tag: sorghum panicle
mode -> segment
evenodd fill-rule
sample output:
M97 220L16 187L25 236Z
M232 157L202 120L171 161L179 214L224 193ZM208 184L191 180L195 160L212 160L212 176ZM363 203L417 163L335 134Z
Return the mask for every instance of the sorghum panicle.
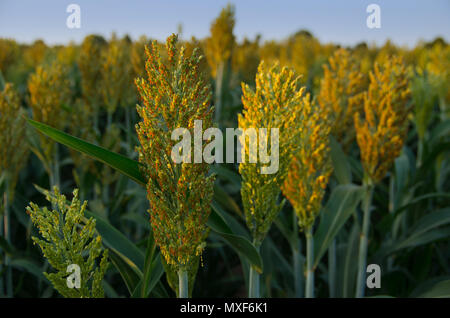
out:
M12 67L20 55L20 50L19 46L16 42L16 41L8 39L0 39L0 70L3 74L3 76L7 76L9 71Z
M134 93L134 89L132 86L132 67L130 53L130 46L125 39L118 39L113 36L107 48L103 52L102 57L102 61L100 89L106 109L110 114L114 113L118 106L129 106L131 97Z
M79 70L80 70L81 79L82 95L94 116L96 115L101 99L101 95L99 92L98 86L101 81L102 75L101 73L102 69L102 60L103 52L107 46L107 43L103 37L96 35L89 35L83 40L78 61Z
M303 100L303 119L301 131L301 136L299 140L301 147L295 154L290 166L286 180L281 188L284 195L291 203L298 218L298 222L300 230L305 230L310 228L313 224L316 217L320 211L322 201L329 178L332 172L332 166L329 151L329 136L331 128L328 118L328 111L310 100L308 94Z
M57 209L49 211L46 207L42 208L31 202L26 211L30 216L33 223L37 228L42 238L32 237L34 243L40 247L44 256L56 271L55 273L43 273L59 293L65 297L78 298L104 297L102 281L108 266L108 250L102 251L102 239L95 229L96 221L92 217L86 220L84 213L87 206L87 200L82 205L78 198L78 189L73 190L73 198L70 204L66 201L66 197L59 192L58 188L54 187L53 193L45 191L46 199ZM73 264L80 266L81 288L68 288L67 283L67 267Z
M327 113L330 118L330 123L332 126L331 132L344 146L348 147L355 139L354 120L353 122L354 114L362 112L363 104L363 93L366 87L366 82L363 74L359 71L359 67L356 61L351 57L349 52L344 49L338 49L329 59L329 65L324 65L324 76L320 85L320 90L317 99L317 103Z
M241 193L247 225L257 245L261 243L282 206L278 202L280 187L283 183L292 157L298 146L298 142L304 97L303 98L304 88L298 89L299 77L296 77L293 71L285 67L282 68L277 64L268 69L261 61L256 78L256 90L252 90L248 85L242 84L243 95L242 100L244 109L238 118L239 128L267 128L268 136L271 128L279 128L279 170L274 174L261 174L262 162L256 163L240 163L239 170L242 177L242 184ZM248 155L249 143L245 141L245 150Z
M361 159L365 173L370 177L373 182L378 182L384 177L395 159L400 154L407 133L408 125L408 117L411 107L407 104L410 97L410 92L407 74L407 70L401 58L393 56L385 61L383 65L375 63L373 72L370 73L370 82L368 90L364 96L364 119L360 118L359 114L354 114L357 140L360 149Z
M246 38L243 40L242 44L237 45L234 51L233 60L233 68L235 72L239 73L240 77L244 82L249 83L253 82L260 62L259 52L259 37L252 41Z
M211 69L212 75L215 78L218 66L222 63L230 60L232 56L235 43L235 38L233 31L235 24L235 10L232 5L228 4L221 12L220 14L212 24L210 30L211 36L207 39L205 48L207 59Z
M19 172L27 160L29 152L29 148L26 139L26 121L24 117L25 112L20 105L20 100L18 92L15 89L12 84L7 83L2 91L0 91L0 174L6 173L9 174L9 190L14 190Z
M177 164L171 160L172 147L178 142L171 140L171 132L177 128L186 128L193 134L194 120L202 120L202 132L212 126L212 110L209 106L211 95L210 87L199 72L200 57L196 49L190 57L185 57L184 48L177 49L177 36L172 35L167 40L168 63L163 63L156 41L146 48L147 57L146 68L148 78L135 80L141 98L142 106L138 106L137 110L142 120L136 127L140 145L137 149L139 153L139 159L147 180L147 195L150 205L151 223L156 241L166 262L176 269L189 267L201 253L208 233L206 224L210 211L210 203L212 199L214 176L208 176L209 165L205 163L185 163Z
M64 129L67 123L67 113L64 108L70 101L71 94L68 70L59 63L56 62L45 68L41 66L37 67L36 72L30 76L28 81L29 99L29 104L32 110L34 120L38 121L58 129ZM45 136L41 135L40 138L44 154L48 162L52 161L54 142Z

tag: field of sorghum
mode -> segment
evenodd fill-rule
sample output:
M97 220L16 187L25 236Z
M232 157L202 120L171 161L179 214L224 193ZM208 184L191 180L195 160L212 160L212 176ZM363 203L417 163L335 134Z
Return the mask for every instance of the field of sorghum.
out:
M450 297L450 47L442 38L407 49L388 42L380 48L361 44L351 47L320 43L309 31L300 31L284 40L261 43L259 38L236 41L233 33L234 9L228 5L212 23L209 38L186 40L171 34L165 44L145 38L87 36L82 43L48 47L42 40L25 45L10 39L0 39L0 189L1 196L0 263L0 296L11 297L207 297L354 297L377 296L410 297ZM202 132L209 128L279 127L279 168L277 174L260 174L263 163L172 163L171 150L177 142L171 139L171 131L182 126L193 130L195 120L203 120ZM375 263L381 268L380 288L366 288L366 266ZM82 278L71 287L67 283L75 263Z

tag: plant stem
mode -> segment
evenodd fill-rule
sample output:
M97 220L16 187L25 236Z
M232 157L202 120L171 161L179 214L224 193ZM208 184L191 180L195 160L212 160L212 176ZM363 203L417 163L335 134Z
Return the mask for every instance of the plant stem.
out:
M3 233L5 238L8 243L11 243L10 230L9 207L9 184L8 175L5 178L5 188L3 201L4 205L4 231ZM13 295L12 269L11 269L9 256L5 254L6 279L5 286L6 284L6 295L11 298Z
M249 280L249 291L248 293L250 298L260 298L260 275L252 265L250 265ZM259 253L259 244L255 244L255 241L254 243L255 247Z
M225 64L226 63L222 62L217 66L216 77L215 98L215 120L218 124L219 123L221 115L222 109L222 102L223 84L224 72Z
M131 128L131 124L130 107L126 107L125 110L126 132L127 147L128 153L131 157L133 150L131 139L132 133Z
M371 179L366 178L367 181L364 182L366 187L366 191L365 195L363 199L363 221L362 230L360 238L359 252L358 263L358 271L356 291L356 297L359 298L364 297L365 285L365 277L367 257L368 236L369 232L370 222L370 216L371 212L370 208L372 199L373 191L373 185L370 180Z
M55 185L56 186L59 188L60 188L60 184L59 161L58 145L59 144L55 143L54 154L53 162L53 166L54 172L53 173L54 181L53 179L54 184L52 185L52 189ZM52 190L51 188L50 190Z
M296 214L297 213L293 212L293 234L294 238L293 245L291 246L293 261L294 284L295 298L302 298L304 289L303 288L303 264L301 260L301 241L299 237L299 232Z
M303 264L300 256L301 242L299 239L297 243L298 243L297 247L293 247L292 249L293 257L293 265L294 275L295 283L294 281L295 289L295 297L298 298L302 298L303 296Z
M188 298L188 274L186 269L182 268L183 269L179 269L178 273L179 281L179 293L178 298Z
M336 297L336 240L335 238L332 242L328 251L328 266L329 286L329 296L332 298Z
M306 279L306 293L305 291L306 298L314 298L314 267L313 269L314 263L313 265L314 259L314 241L312 233L312 227L308 228L305 233L306 237L307 249L306 253L307 258Z
M424 141L420 137L419 135L418 143L417 147L418 147L417 151L416 168L419 168L422 164L422 160L424 148Z

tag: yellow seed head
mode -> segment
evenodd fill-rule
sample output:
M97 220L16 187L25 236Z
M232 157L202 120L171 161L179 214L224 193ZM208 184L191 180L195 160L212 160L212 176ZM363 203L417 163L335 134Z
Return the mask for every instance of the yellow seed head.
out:
M378 182L383 178L395 159L400 154L407 133L408 123L408 117L411 107L407 105L410 95L409 85L407 75L407 70L401 58L395 56L385 60L384 65L374 64L374 71L370 73L370 82L368 91L364 94L364 120L357 113L354 116L357 140L360 149L361 159L365 173L371 178L373 182Z
M199 68L201 57L196 49L189 58L184 55L184 48L177 49L177 37L173 35L167 39L167 63L163 62L156 41L146 48L147 58L146 67L147 79L137 79L136 83L142 103L137 109L142 120L136 127L140 144L138 148L139 158L144 173L147 178L147 195L150 205L151 222L156 242L159 246L166 262L175 268L188 267L195 263L198 256L208 233L206 224L210 211L210 203L212 199L214 176L208 176L209 165L205 163L185 163L177 164L171 160L171 151L177 142L171 139L171 132L177 128L187 128L193 136L193 120L202 120L202 132L212 126L212 110L209 106L211 95L210 87L202 77Z

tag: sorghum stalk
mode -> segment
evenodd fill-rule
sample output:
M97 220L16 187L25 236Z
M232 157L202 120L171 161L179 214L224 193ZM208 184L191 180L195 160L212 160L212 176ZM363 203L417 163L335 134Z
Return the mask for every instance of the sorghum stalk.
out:
M306 266L306 292L305 294L306 298L314 298L314 244L314 240L311 226L305 232L307 248L306 255L307 253Z
M212 199L214 176L208 174L209 166L206 162L197 163L192 161L191 147L187 150L175 147L179 142L171 138L176 128L183 128L186 134L193 135L195 122L201 122L201 134L212 125L212 116L213 108L208 107L212 91L199 70L201 58L197 49L189 56L185 56L185 48L177 48L177 36L171 35L166 42L168 61L162 60L157 42L152 42L151 46L146 47L147 59L146 65L147 79L139 78L136 83L141 99L141 105L136 108L142 120L136 127L140 145L137 149L139 153L139 160L142 165L142 171L147 179L147 195L150 205L151 224L156 244L159 245L166 270L170 272L168 276L170 286L177 292L179 297L186 297L192 289L187 280L197 271L199 258L205 246L208 229L206 225L210 212L210 203ZM180 154L176 151L183 152L183 162L176 162L173 157Z
M291 248L293 260L294 284L295 297L302 298L303 296L304 286L303 288L304 281L303 264L301 260L301 240L297 234L299 230L298 225L297 218L295 212L292 213L293 221L293 232L295 236L294 240L294 244L292 244Z
M331 160L329 154L329 139L330 127L326 111L315 103L310 101L309 95L303 100L302 119L301 126L302 128L299 140L300 146L299 150L294 154L287 177L282 187L283 194L290 202L293 207L298 220L299 230L305 233L307 246L306 251L306 297L314 297L314 255L313 228L315 220L321 209L321 204L329 178L332 172Z
M206 53L213 77L215 77L215 81L216 85L215 90L215 118L216 122L219 122L223 104L223 96L228 84L228 76L230 71L232 54L235 44L235 37L233 33L233 29L235 24L235 14L234 7L230 4L223 8L220 14L213 22L210 29L211 36L206 40Z
M364 186L366 187L366 191L363 200L363 222L359 246L358 267L356 298L364 297L365 285L365 277L367 258L368 237L370 225L371 206L373 191L374 186L369 178L365 178Z
M260 296L260 275L256 269L252 266L250 266L249 277L249 290L248 294L250 298L259 298ZM256 248L259 253L259 251L260 247L255 244L257 242L254 242L255 248Z
M372 198L375 184L382 180L393 163L395 158L399 156L407 135L408 123L408 116L411 109L407 104L410 96L408 85L407 71L402 59L394 56L386 59L382 65L376 63L373 70L370 74L370 82L368 90L364 95L364 120L356 113L354 117L357 141L360 150L361 160L364 171L364 177L363 184L367 190L363 199L363 217L358 262L358 273L356 291L356 297L363 297L364 293L368 238L369 233Z
M9 185L8 174L5 177L5 189L3 198L4 208L4 236L7 242L11 244L10 229L9 206L9 188L8 190ZM9 256L5 253L6 280L5 284L6 286L6 295L11 298L13 295L12 269L11 269Z
M59 151L59 146L56 142L55 144L54 147L53 164L52 175L53 180L51 184L49 185L53 188L55 186L59 188L60 186L60 171L59 160L59 156L58 149Z
M328 271L329 291L329 295L332 299L333 298L335 297L336 287L336 239L334 239L331 244L328 250Z
M181 268L178 270L179 284L179 293L178 297L181 298L188 298L188 273L186 269L185 268Z
M274 220L283 206L285 201L278 203L280 194L280 188L286 177L291 160L298 146L298 139L300 132L301 114L304 103L304 88L299 89L299 77L295 76L294 72L286 68L282 68L277 64L267 69L262 61L256 76L256 89L252 90L248 85L242 84L243 93L242 100L244 108L243 113L239 115L238 120L240 129L255 128L266 128L268 141L274 139L272 128L279 129L278 137L278 171L265 171L268 167L260 161L255 163L242 162L239 167L239 171L242 177L242 184L241 193L247 227L250 229L255 247L259 248ZM250 268L251 278L249 288L249 297L259 297L259 275L254 268ZM248 154L251 145L255 145L256 141L241 140L243 145L243 152Z

